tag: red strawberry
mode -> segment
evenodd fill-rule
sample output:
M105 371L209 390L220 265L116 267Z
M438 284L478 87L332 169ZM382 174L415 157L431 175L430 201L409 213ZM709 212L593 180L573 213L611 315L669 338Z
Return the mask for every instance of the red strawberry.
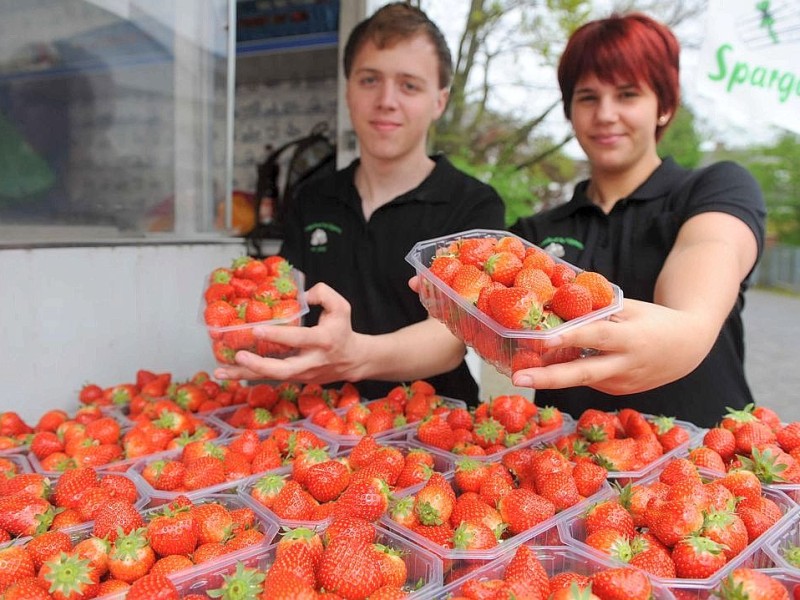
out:
M34 562L36 569L40 569L43 563L50 558L63 552L68 554L72 549L72 541L69 535L61 531L47 531L32 538L28 543L26 547Z
M164 575L150 573L133 582L125 595L126 600L177 600L181 597L173 582Z
M508 251L499 251L496 250L486 261L483 266L483 270L490 276L492 280L500 283L506 286L511 286L513 283L517 274L522 266L522 262L518 256L512 252Z
M589 290L592 300L592 310L597 310L610 305L614 297L613 288L609 281L600 273L589 271L584 271L576 275L574 281Z
M212 327L225 327L230 325L238 318L238 314L235 308L229 302L222 300L217 300L207 305L204 311L204 317L206 324Z
M736 598L747 598L751 600L789 600L789 595L786 588L780 581L761 571L746 567L740 567L735 569L721 582L718 592L719 597L725 600L732 600ZM795 586L794 598L797 598L797 586Z
M521 488L511 490L499 500L498 509L503 519L508 525L509 530L514 536L541 523L555 515L555 506L549 501L530 490Z
M162 514L152 517L147 525L147 538L153 550L160 556L177 555L189 555L194 551L198 541L197 529L189 507L173 509L167 507Z
M641 571L631 568L621 567L601 570L596 572L590 577L592 589L592 593L596 594L601 600L647 600L651 595L651 586L649 578Z
M9 586L25 578L36 576L36 568L32 557L24 546L6 546L0 548L0 594Z
M348 600L356 600L367 597L382 585L382 576L380 568L374 559L369 545L342 538L334 538L323 553L317 572L318 583L328 591L335 593Z
M453 448L455 441L453 430L447 422L446 417L439 415L433 415L425 419L418 425L416 435L420 442L438 448L449 451Z
M222 542L230 537L233 527L233 519L228 509L215 501L197 503L191 507L190 513L195 523L197 534L197 545L213 542Z
M565 263L555 263L552 270L550 277L553 284L557 288L574 281L577 273Z
M557 287L550 304L552 311L561 318L567 321L575 319L585 315L592 311L592 296L588 289L576 283L567 283Z
M473 304L476 304L482 288L487 286L491 281L490 276L473 264L464 264L455 273L451 283L452 290Z
M96 595L99 584L97 573L91 567L87 559L83 559L75 555L62 552L44 563L38 573L38 578L48 586L48 590L55 600L73 600L79 598L91 598Z
M306 489L318 502L328 502L337 499L348 485L350 481L350 473L347 467L341 462L337 460L329 460L310 466L304 476Z
M488 302L492 317L502 326L511 329L522 329L531 330L536 328L542 320L543 308L542 303L535 293L525 288L510 287L495 290L488 299Z
M709 538L703 536L695 535L682 539L675 544L672 551L672 558L675 564L677 576L682 578L701 579L708 578L724 566L727 561L726 556L721 545Z

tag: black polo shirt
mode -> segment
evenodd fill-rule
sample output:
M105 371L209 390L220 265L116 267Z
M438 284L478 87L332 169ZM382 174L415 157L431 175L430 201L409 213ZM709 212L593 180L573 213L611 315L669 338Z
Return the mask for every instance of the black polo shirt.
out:
M404 259L416 242L475 228L504 229L504 204L493 188L458 170L443 156L435 156L436 165L430 175L417 187L375 210L369 220L365 220L354 178L358 161L328 178L309 183L296 195L297 201L288 209L285 238L279 253L305 273L307 288L324 281L347 299L352 307L353 331L368 334L388 333L423 320L428 316L417 295L408 286L408 281L416 272ZM463 361L456 370L428 379L440 394L476 404L478 397L478 387ZM364 397L371 399L383 396L399 382L365 381L356 384ZM305 322L310 325L317 324L320 307L314 307Z
M695 171L683 169L670 159L665 159L644 184L628 197L618 201L607 216L586 197L587 181L579 183L570 202L550 210L519 220L511 230L581 268L600 272L620 286L626 297L652 302L656 280L683 224L694 215L712 211L728 213L740 219L750 227L757 239L759 256L763 248L765 205L757 183L745 169L731 162L723 162ZM576 417L589 407L610 411L629 406L650 414L666 414L707 427L716 424L727 407L740 408L753 401L744 373L744 339L741 313L748 281L741 284L737 301L710 353L696 370L676 382L640 394L613 396L585 387L556 390L537 390L536 401L538 405L555 405Z

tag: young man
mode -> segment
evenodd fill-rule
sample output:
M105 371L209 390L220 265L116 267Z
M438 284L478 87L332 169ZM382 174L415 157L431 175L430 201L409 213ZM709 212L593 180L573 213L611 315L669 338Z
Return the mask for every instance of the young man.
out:
M287 215L285 240L279 253L306 274L309 304L314 305L305 327L263 327L260 336L301 349L298 355L284 360L266 359L244 351L236 355L237 366L221 368L214 373L221 378L260 378L322 383L355 382L363 397L370 399L381 397L400 382L423 378L431 382L439 394L476 403L479 391L464 362L465 347L440 323L430 318L407 283L415 270L403 259L416 242L473 228L503 229L505 207L494 189L455 169L444 156L428 156L426 149L428 129L445 111L452 72L451 55L441 32L421 10L403 3L391 3L357 25L348 39L344 56L348 108L360 146L360 159L331 177L305 186Z

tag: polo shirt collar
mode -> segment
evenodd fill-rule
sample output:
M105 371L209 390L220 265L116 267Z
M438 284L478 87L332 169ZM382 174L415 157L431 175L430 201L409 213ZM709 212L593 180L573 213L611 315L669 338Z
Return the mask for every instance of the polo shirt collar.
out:
M666 196L674 187L675 181L680 179L686 170L677 164L671 157L666 157L661 163L640 187L633 191L627 198L637 200L649 200ZM590 180L586 179L577 184L571 201L558 206L552 209L552 216L556 219L568 218L575 213L587 207L599 209L588 198L586 191Z
M435 162L435 166L428 177L416 188L396 198L391 202L400 202L417 201L434 204L442 204L448 201L447 195L435 192L446 186L447 182L452 180L452 175L456 170L450 161L442 154L437 154L430 157ZM348 204L361 202L355 184L355 172L361 160L357 158L346 167L336 173L333 186L328 189L327 194L328 198L337 198Z

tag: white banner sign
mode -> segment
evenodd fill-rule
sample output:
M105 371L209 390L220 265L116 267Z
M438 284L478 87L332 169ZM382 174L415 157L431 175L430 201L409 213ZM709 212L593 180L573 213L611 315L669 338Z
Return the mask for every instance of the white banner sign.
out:
M746 118L769 122L796 132L800 132L800 0L710 0L706 34L701 52L698 73L698 93L713 99L722 108L740 113Z

